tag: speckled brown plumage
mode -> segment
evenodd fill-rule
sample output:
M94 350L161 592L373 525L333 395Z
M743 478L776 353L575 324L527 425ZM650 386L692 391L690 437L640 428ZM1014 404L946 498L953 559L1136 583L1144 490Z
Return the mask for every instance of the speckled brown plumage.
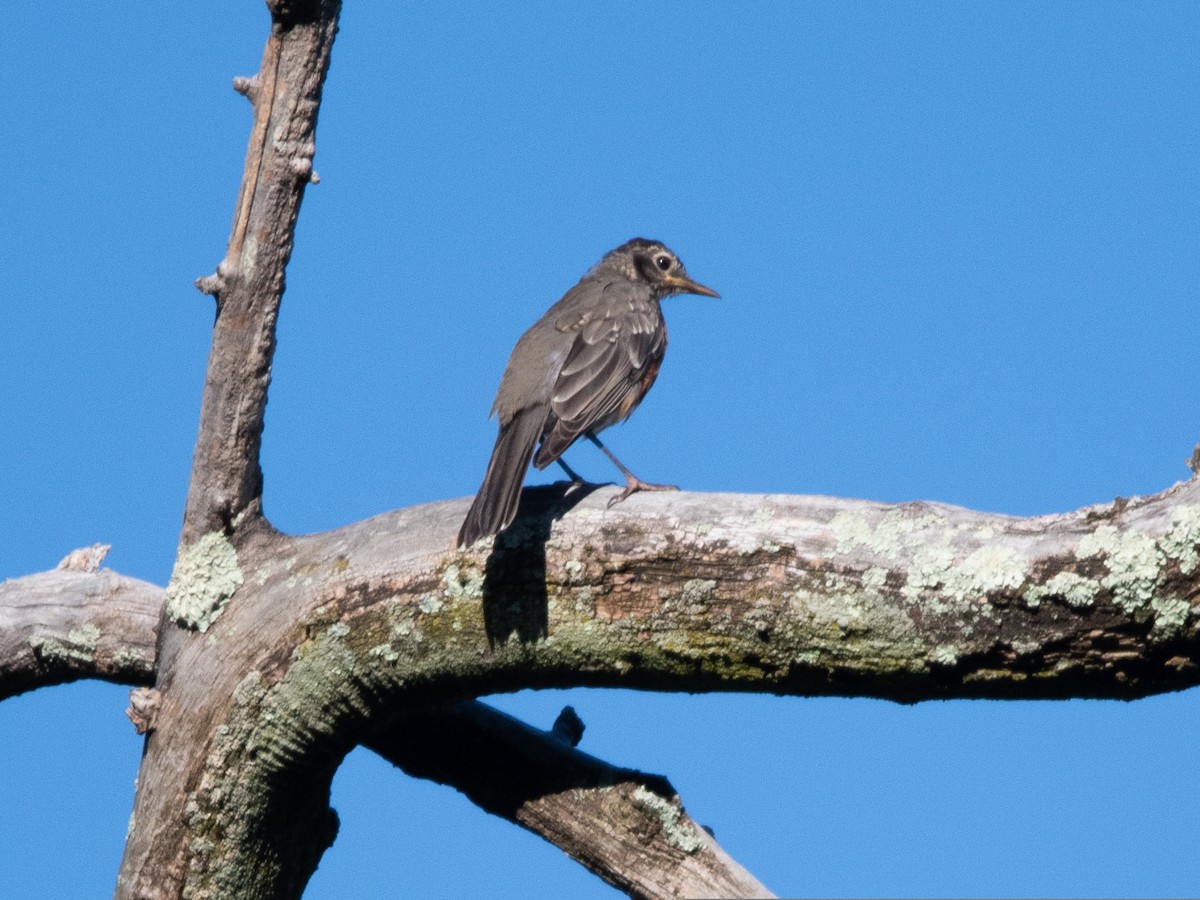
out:
M638 490L670 489L638 480L596 438L596 433L628 417L654 383L667 346L667 331L659 303L664 297L685 292L717 297L716 292L692 280L677 257L660 242L636 238L609 252L519 339L506 366L491 412L499 418L499 434L481 486L459 532L456 546L464 546L504 529L515 516L525 471L531 460L540 470L555 461L582 435L596 442L626 476L626 489L613 503Z

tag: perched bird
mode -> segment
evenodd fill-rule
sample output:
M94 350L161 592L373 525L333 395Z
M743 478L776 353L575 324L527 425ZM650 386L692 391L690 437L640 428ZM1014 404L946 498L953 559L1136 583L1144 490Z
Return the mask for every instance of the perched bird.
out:
M539 470L557 460L574 482L580 479L559 457L581 436L589 438L609 457L626 478L626 489L610 501L610 506L639 490L673 490L675 486L650 484L635 477L595 436L599 431L630 416L655 381L667 344L667 331L659 303L666 296L688 293L719 297L715 291L691 279L677 257L661 243L637 237L609 252L519 339L509 359L491 411L499 419L499 432L484 479L457 537L457 548L501 531L514 520L525 472L531 460Z

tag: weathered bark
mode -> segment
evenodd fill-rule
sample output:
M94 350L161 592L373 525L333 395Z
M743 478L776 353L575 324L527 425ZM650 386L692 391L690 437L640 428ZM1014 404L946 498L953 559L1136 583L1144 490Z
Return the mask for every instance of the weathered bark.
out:
M1135 697L1199 682L1200 480L1164 492L1055 516L1020 519L922 503L898 506L814 497L654 494L605 510L607 492L527 490L518 522L500 538L458 551L449 549L467 502L458 500L397 511L324 534L284 537L262 517L259 449L279 308L299 205L312 174L316 117L340 7L332 0L271 4L272 27L259 75L236 84L254 103L254 123L228 251L216 273L198 283L217 298L217 314L179 551L164 605L154 588L110 573L50 572L0 585L0 645L0 683L8 692L88 674L145 684L153 664L156 692L139 713L150 730L117 892L119 897L297 897L337 829L327 798L332 774L349 748L367 740L418 774L457 784L478 802L555 841L611 883L648 897L676 890L762 894L759 886L686 819L667 785L598 763L471 705L430 712L430 707L520 687L606 685L672 690L867 695L908 702L933 697ZM430 757L470 732L488 735L489 755L530 753L557 760L546 783L505 778L508 794L481 788L470 763ZM163 606L155 656L145 605Z
M506 818L554 843L607 881L636 896L721 896L770 897L770 893L720 848L709 834L692 822L667 779L616 767L571 748L582 733L581 725L542 732L478 702L463 702L418 711L381 727L365 743L411 775L454 786L487 811ZM57 570L0 583L0 623L12 626L0 633L0 696L17 685L42 686L95 676L145 685L154 677L152 655L165 589L109 572L97 572L99 558L87 569L62 571L69 560L94 555L94 547L74 552ZM148 722L162 700L159 691L135 691L131 719ZM55 665L29 664L30 648L40 649ZM129 658L125 668L113 669L112 657Z
M520 520L491 553L482 545L458 553L448 550L466 501L409 508L325 534L287 539L266 529L241 535L232 557L245 585L208 631L223 660L217 672L200 668L205 646L180 659L180 672L206 671L206 678L167 685L163 699L193 717L216 697L231 698L206 724L238 738L218 739L200 774L178 788L169 808L192 810L185 836L221 834L214 871L229 872L266 850L245 831L249 822L318 821L330 773L345 750L413 704L531 686L607 685L680 690L750 690L797 694L856 694L910 701L936 697L1134 697L1197 683L1197 547L1200 542L1200 482L1190 481L1161 495L1035 519L1016 519L927 504L897 506L821 498L680 494L637 497L613 511L604 510L605 491L582 499L568 514L556 488L527 491ZM306 819L293 806L273 813L280 785L315 784Z
M197 280L197 288L216 297L217 309L181 540L188 545L210 531L230 531L239 517L261 514L262 477L259 453L275 340L275 328L304 187L316 178L313 168L317 115L341 5L336 0L271 2L272 28L257 76L235 81L235 88L252 102L254 117L227 253L214 274Z
M216 273L196 284L217 297L217 311L181 539L160 636L157 723L148 737L135 802L134 821L119 875L117 894L122 897L234 896L297 897L336 832L336 820L327 806L328 785L339 756L318 757L294 787L280 792L274 769L260 779L239 779L237 772L255 767L259 749L248 742L251 718L231 721L230 704L253 701L255 633L233 633L216 642L204 633L241 582L234 546L271 530L261 517L262 475L258 458L278 312L304 186L312 179L317 115L340 9L337 0L268 3L273 21L258 75L235 84L252 102L255 115L228 250ZM245 606L255 607L252 590L245 590Z
M634 897L769 897L774 896L721 849L709 834L689 817L667 779L613 766L572 748L572 741L531 727L480 703L468 702L417 713L366 741L366 745L410 774L455 786L480 807L545 837L615 887Z
M926 503L900 505L785 495L660 494L634 498L614 510L604 509L608 488L582 500L567 515L560 488L527 489L517 526L500 538L494 551L483 545L454 553L447 550L466 505L455 500L391 513L324 534L295 539L261 587L266 594L285 589L290 605L312 610L303 626L315 651L349 655L362 698L416 686L467 695L530 686L606 685L669 690L749 690L808 695L865 695L907 702L938 697L1132 697L1191 686L1199 681L1196 603L1200 593L1200 480L1193 479L1159 495L1027 520Z
M249 896L295 896L297 880L246 887L226 877L263 850L264 833L296 815L329 838L328 778L344 751L356 743L434 747L454 738L403 714L437 700L524 686L602 684L689 690L726 689L812 694L864 694L908 701L937 697L1131 697L1194 685L1200 668L1195 606L1200 590L1200 479L1159 494L1032 520L990 515L926 503L897 506L824 498L722 495L647 495L606 511L606 491L564 502L557 487L528 490L517 526L489 548L448 549L466 505L464 499L401 510L328 533L290 539L266 529L241 534L232 558L243 584L209 629L203 646L190 646L178 671L216 651L222 660L209 679L160 680L163 705L177 724L206 711L209 733L179 754L198 761L199 773L166 804L179 823L193 885ZM618 798L554 791L508 810L513 818L583 858L569 821L630 809L647 798L634 781ZM10 611L38 606L13 600L48 579L87 579L80 611L60 613L58 632L96 627L98 645L151 647L152 640L95 625L90 583L120 583L119 575L62 572L6 582L0 593ZM493 811L502 801L477 794L470 766L433 773L413 764L414 774L450 781ZM641 867L624 860L603 876L634 891ZM54 680L104 672L83 656ZM162 602L150 585L133 595L144 605ZM279 786L286 784L302 806L281 805ZM118 621L151 622L145 608ZM559 804L578 798L569 815Z
M0 700L28 690L79 678L95 678L131 684L150 684L154 678L155 638L164 595L163 588L106 570L97 571L105 549L100 547L99 560L76 568L69 556L57 569L0 583ZM82 557L89 551L75 551Z

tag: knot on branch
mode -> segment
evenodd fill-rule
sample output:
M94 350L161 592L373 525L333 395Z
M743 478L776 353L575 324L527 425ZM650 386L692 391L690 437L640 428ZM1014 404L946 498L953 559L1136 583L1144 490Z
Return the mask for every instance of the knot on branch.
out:
M258 98L260 82L259 75L250 77L240 76L233 77L233 89L254 104Z
M130 691L130 705L125 712L133 724L138 734L145 734L153 730L161 701L161 696L159 690L147 688L138 688Z
M227 257L219 263L215 273L197 278L194 283L195 287L203 294L216 297L225 292L228 285L228 279L233 270L232 265Z
M96 543L90 547L78 548L72 551L62 560L58 564L56 568L60 570L94 573L98 571L105 557L111 549L111 545Z
M313 170L313 158L315 154L315 146L310 143L300 150L299 154L290 161L289 166L292 173L302 180L306 180L311 183L316 184L320 182L320 175Z
M563 708L553 725L549 733L552 737L562 743L572 747L577 746L580 742L585 729L585 725L574 709L568 705Z

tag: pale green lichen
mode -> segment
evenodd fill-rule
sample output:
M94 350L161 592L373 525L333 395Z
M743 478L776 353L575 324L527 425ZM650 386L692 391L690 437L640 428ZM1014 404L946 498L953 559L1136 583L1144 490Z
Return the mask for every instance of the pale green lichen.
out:
M1114 601L1129 614L1145 609L1154 597L1160 570L1160 559L1154 538L1141 532L1127 532L1123 534L1110 524L1104 524L1080 540L1077 553L1080 558L1104 556L1109 573L1100 579L1100 584L1112 592Z
M389 663L395 664L400 658L400 653L388 644L380 644L369 649L369 655L380 658Z
M417 605L421 612L428 614L432 614L441 610L444 605L442 601L436 594L430 593L424 593L418 598Z
M1200 506L1188 505L1175 510L1172 520L1172 527L1159 543L1160 549L1166 558L1177 560L1180 572L1185 575L1190 575L1200 563Z
M956 648L949 645L939 645L934 647L930 654L930 659L937 664L949 666L955 665L959 659L959 654Z
M330 625L326 632L333 638L340 638L344 637L350 633L350 626L344 622L339 621Z
M775 511L767 507L761 507L752 514L752 521L755 527L762 529L771 525L775 517Z
M56 639L39 636L32 636L28 642L37 657L48 662L60 663L71 662L91 662L91 654L79 650Z
M893 560L907 567L906 579L900 593L910 601L917 601L925 592L937 589L942 599L934 599L934 610L965 599L1018 589L1028 578L1027 567L1021 555L1011 547L987 543L977 546L996 537L997 529L993 523L951 523L937 512L917 507L890 510L874 524L862 515L844 512L835 516L830 523L838 554L852 553L859 546L883 560ZM862 579L862 588L878 590L886 584L888 569L885 564L868 568ZM976 549L966 552L972 544Z
M922 507L903 507L888 511L874 523L866 516L849 512L838 513L830 522L829 527L837 543L836 554L845 554L861 546L883 557L895 558L929 544L932 530L938 532L936 543L947 544L953 539L960 538L977 544L992 541L1001 531L994 522L962 522L952 523L943 515Z
M244 580L238 565L236 550L223 533L210 531L194 543L180 549L168 587L166 611L169 619L185 627L204 632L220 614L229 599Z
M910 599L915 599L925 589L935 587L947 580L954 563L954 554L947 541L918 549L914 555L902 593Z
M1031 608L1037 608L1042 600L1053 597L1061 599L1073 608L1086 608L1092 606L1101 586L1092 579L1081 576L1073 572L1064 571L1055 575L1044 584L1031 587L1025 594L1026 605Z
M889 511L874 525L861 516L853 513L841 512L831 521L830 526L837 541L838 554L851 552L856 545L861 545L882 558L896 559L925 538L919 533L935 527L944 522L940 517L928 512L914 513L908 510L898 509Z
M1176 597L1156 597L1151 602L1151 607L1155 614L1153 630L1165 636L1173 636L1178 634L1186 624L1191 608L1187 601Z
M848 512L840 512L830 521L830 529L837 542L836 553L845 554L850 552L858 545L871 547L875 529L862 517Z
M967 596L981 596L999 591L1012 590L1020 586L1028 576L1026 566L1020 555L1012 548L1000 545L983 546L970 554L954 570L947 586L959 600Z
M941 542L916 550L902 593L910 599L915 599L925 590L941 586L943 595L955 602L960 602L966 598L985 596L998 591L1015 590L1027 579L1027 567L1020 555L1010 547L994 545L979 547L960 562L955 562L955 553L949 542L949 535L943 535Z
M873 589L878 589L883 587L886 583L888 573L887 569L880 567L871 567L866 570L862 577L862 584L864 588Z
M92 653L95 649L101 634L97 626L89 622L69 632L68 637L69 642L87 653Z
M482 591L484 575L478 568L467 566L460 568L457 564L451 563L446 568L443 575L444 595L452 601L465 599L472 600L482 600Z
M684 603L689 606L704 604L710 600L716 586L716 580L696 579L690 579L682 586L681 598Z
M703 848L704 842L693 826L683 818L682 808L677 802L664 798L643 786L639 785L632 794L636 803L655 816L668 843L685 853L691 855Z
M1119 533L1112 525L1102 525L1091 535L1086 536L1080 542L1079 555L1085 557L1105 553L1109 573L1101 579L1101 584L1112 591L1115 602L1131 614L1147 606L1154 597L1160 570L1160 560L1154 537L1140 532Z
M148 665L152 661L149 657L140 651L126 647L122 647L116 653L114 657L115 664L119 670L139 669Z
M1168 635L1176 634L1185 624L1191 612L1191 605L1183 598L1162 594L1164 576L1168 565L1174 561L1183 575L1191 574L1200 562L1200 507L1189 504L1174 511L1171 528L1158 539L1141 532L1132 531L1122 532L1110 524L1104 524L1080 540L1076 556L1083 558L1103 556L1109 572L1099 580L1099 584L1112 592L1114 601L1129 614L1154 615L1154 631Z
M95 625L89 622L69 631L65 640L35 635L29 639L30 646L39 658L53 663L88 663L92 662L101 633Z

